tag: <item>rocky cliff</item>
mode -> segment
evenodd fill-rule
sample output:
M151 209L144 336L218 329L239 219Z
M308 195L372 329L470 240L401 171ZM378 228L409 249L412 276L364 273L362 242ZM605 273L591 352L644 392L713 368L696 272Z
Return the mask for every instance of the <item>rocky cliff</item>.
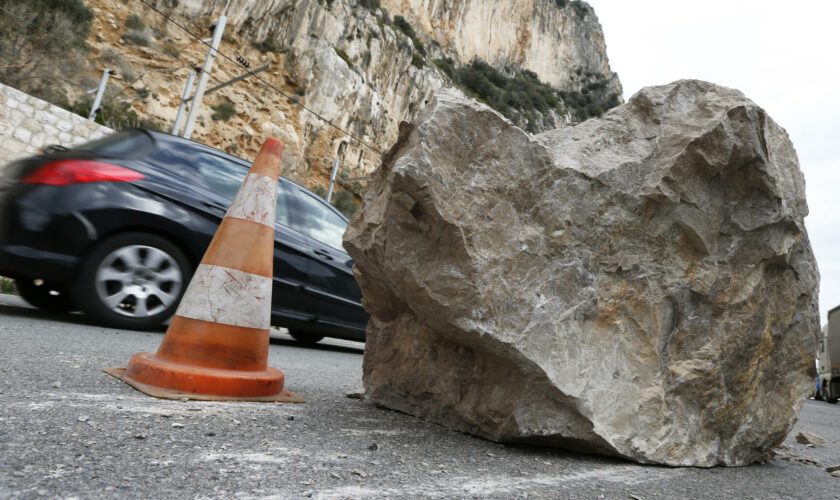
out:
M207 96L194 139L247 156L253 156L264 134L278 135L287 145L284 161L287 174L311 185L322 185L342 141L348 143L344 155L345 178L367 175L379 162L379 153L396 139L399 121L412 121L439 87L454 85L493 106L532 133L601 114L620 101L621 89L616 75L609 68L603 34L591 6L579 1L553 0L370 0L151 0L156 7L201 36L209 36L211 26L222 13L229 17L221 52L249 61L251 68L268 63L272 68L259 76L271 85L253 78ZM88 0L95 15L89 43L100 63L118 67L117 86L129 85L122 93L135 96L133 108L171 125L189 67L201 64L206 47L138 1ZM213 73L215 84L242 73L246 69L220 56ZM324 122L316 113L372 146L367 148ZM131 29L126 22L133 13L144 23ZM292 99L314 111L304 111ZM226 115L217 112L220 106L229 111Z

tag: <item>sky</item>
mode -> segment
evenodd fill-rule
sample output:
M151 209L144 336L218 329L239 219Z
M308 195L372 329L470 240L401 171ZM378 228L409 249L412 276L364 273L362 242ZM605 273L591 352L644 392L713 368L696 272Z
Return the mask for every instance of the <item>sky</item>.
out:
M808 0L797 2L770 0L705 0L701 3L669 0L588 0L602 24L612 70L618 73L627 99L641 88L687 78L701 79L737 89L765 109L774 120L787 130L796 149L806 183L806 195L810 211L806 224L821 276L820 291L820 318L824 325L828 310L840 304L840 52L840 0Z

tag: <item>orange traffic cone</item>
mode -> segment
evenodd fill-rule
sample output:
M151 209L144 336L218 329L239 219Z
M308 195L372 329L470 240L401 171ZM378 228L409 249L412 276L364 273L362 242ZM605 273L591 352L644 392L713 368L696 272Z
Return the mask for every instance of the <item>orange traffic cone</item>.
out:
M284 375L281 371L267 366L271 307L276 197L283 143L270 137L260 151L195 273L169 326L157 353L139 353L132 356L127 369L108 367L105 371L148 395L169 399L273 401L302 402L301 398L284 390Z

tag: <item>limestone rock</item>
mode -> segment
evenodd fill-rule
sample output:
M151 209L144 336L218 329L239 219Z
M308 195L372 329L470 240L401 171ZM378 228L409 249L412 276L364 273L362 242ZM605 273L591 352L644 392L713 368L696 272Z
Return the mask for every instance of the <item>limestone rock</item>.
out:
M807 213L803 179L789 136L759 107L736 91L700 81L684 81L645 89L601 118L535 136L528 135L488 108L451 90L440 90L414 126L403 126L398 140L374 175L364 208L353 217L345 238L370 316L364 360L364 385L370 401L492 440L547 445L678 466L741 465L768 458L790 430L812 384L818 321L817 298L818 274L803 221Z
M809 432L801 431L795 437L796 441L801 444L811 445L815 447L822 447L825 443L825 439L815 434Z

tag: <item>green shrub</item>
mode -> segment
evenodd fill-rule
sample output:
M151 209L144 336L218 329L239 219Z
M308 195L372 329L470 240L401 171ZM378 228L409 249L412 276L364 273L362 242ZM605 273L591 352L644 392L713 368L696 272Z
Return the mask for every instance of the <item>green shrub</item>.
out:
M227 121L231 119L236 113L236 109L233 103L227 102L223 102L218 104L210 107L213 111L211 118L215 121Z
M86 47L85 43L94 15L86 6L83 0L6 0L5 5L16 4L25 4L37 12L43 14L39 17L42 24L51 24L55 21L50 19L52 13L58 19L63 19L68 21L72 27L74 35L70 42L77 47Z
M600 115L619 104L620 100L619 96L608 91L609 82L601 73L587 72L578 67L574 72L576 76L574 85L582 90L561 91L545 83L541 82L536 74L528 70L508 68L503 72L478 59L474 60L468 65L455 68L451 59L437 59L435 64L469 95L487 104L530 132L542 130L555 126L551 113L562 115L569 111L574 119L582 120Z
M130 14L126 19L124 24L127 29L133 31L140 31L145 30L146 26L142 19L138 15L134 14Z
M257 42L251 43L254 48L262 53L276 53L281 50L281 46L277 40L275 35L269 34L264 40Z
M66 85L76 86L86 73L86 61L84 57L88 48L86 41L94 14L79 0L0 0L0 82L31 94L43 97L63 95Z
M133 30L126 32L123 36L124 40L135 45L142 46L150 46L152 39L150 30L144 29L142 30Z
M358 5L365 8L369 10L375 10L380 8L380 0L359 0Z
M620 96L609 89L609 80L602 74L592 71L586 71L578 66L573 73L574 84L579 90L562 91L560 94L575 119L582 120L599 116L620 103Z
M425 55L426 51L424 45L419 39L413 28L407 20L402 16L398 15L394 17L393 22L394 26L409 38L412 42L415 48L420 54Z
M568 6L572 7L576 15L582 19L586 17L590 13L590 9L585 3L578 0L555 0L556 7L563 9Z
M425 65L425 61L423 57L419 54L415 52L412 56L412 59L411 64L416 67L419 68L423 68Z
M165 126L155 118L144 117L140 117L132 107L130 102L106 97L103 101L100 109L95 118L95 122L116 130L132 128L141 128L162 131ZM93 100L89 97L64 106L68 110L84 117L88 117Z
M354 202L353 194L348 191L342 190L333 193L332 205L349 218L358 210L358 206Z
M344 190L337 190L338 186L335 186L331 202L333 206L349 218L358 210L358 206L354 202L354 195L350 191ZM310 189L312 192L324 200L326 200L328 189L322 186L316 186ZM338 180L341 181L342 176L340 171ZM346 173L344 177L346 178Z
M180 54L180 50L175 43L171 42L172 41L167 41L162 45L161 50L164 54L168 56L173 58L177 58Z
M17 295L17 291L13 280L4 277L0 277L0 293L5 294L13 295Z
M451 58L445 57L447 58L437 59L433 60L433 63L445 74L451 79L455 79L455 71L456 73L454 62Z

